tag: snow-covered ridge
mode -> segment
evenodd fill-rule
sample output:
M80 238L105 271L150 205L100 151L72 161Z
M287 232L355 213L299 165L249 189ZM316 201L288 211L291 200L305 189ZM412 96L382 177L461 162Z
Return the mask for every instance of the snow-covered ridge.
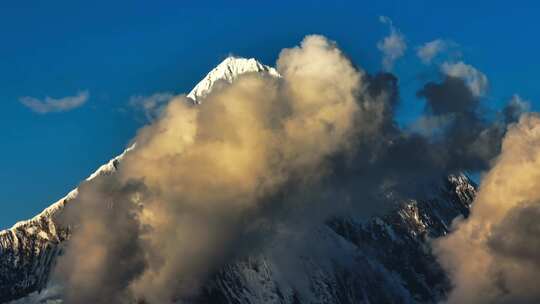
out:
M187 96L192 99L196 103L200 103L203 98L211 91L215 84L221 81L225 81L231 83L239 76L243 74L255 72L260 73L264 73L276 77L280 77L279 73L274 68L264 65L253 58L241 58L229 56L206 75L191 91ZM45 218L51 218L53 215L64 207L65 203L70 201L78 195L78 190L76 187L66 195L51 205L33 218L28 220L18 222L9 229L0 231L1 236L17 229L23 228L39 221ZM119 155L100 167L86 179L86 181L94 179L97 175L110 174L116 170L116 165L134 146L133 144Z
M7 233L11 230L11 231L29 226L34 223L39 221L44 218L49 218L64 207L65 203L70 201L75 198L78 194L78 188L74 188L76 189L71 190L68 194L51 205L45 209L40 213L31 219L23 221L19 221L9 229L0 232L0 236ZM133 145L128 148L122 153L118 156L114 158L107 163L101 166L85 180L87 181L91 180L100 175L110 174L116 170L115 164L119 162L124 156L128 152L135 146Z
M269 75L276 77L280 77L280 74L273 68L262 64L253 58L248 59L246 58L240 58L231 56L228 57L211 71L197 84L187 96L192 99L196 103L200 103L203 98L210 92L215 84L220 81L224 81L231 83L240 75L253 72L260 73L266 73Z
M0 304L12 300L21 298L33 292L40 291L45 287L56 257L61 251L61 245L69 236L69 230L64 227L58 227L56 220L66 204L74 203L79 191L76 188L31 219L19 222L9 229L0 231ZM229 57L208 74L192 91L188 96L196 103L200 103L209 92L218 83L230 83L241 74L253 72L275 76L279 76L277 71L252 59ZM133 145L120 154L99 168L85 180L91 180L98 176L115 173L122 158L134 147ZM27 303L27 299L22 299L23 303Z

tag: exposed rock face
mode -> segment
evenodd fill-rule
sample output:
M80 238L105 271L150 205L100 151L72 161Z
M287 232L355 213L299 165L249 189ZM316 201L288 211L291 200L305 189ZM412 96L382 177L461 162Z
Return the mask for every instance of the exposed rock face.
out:
M322 266L308 256L298 258L305 271L300 277L306 281L306 289L301 292L281 276L279 267L270 256L259 256L224 267L207 285L200 299L194 301L203 303L435 303L448 291L449 283L445 274L431 253L428 241L446 234L452 220L458 216L467 216L472 201L475 195L475 187L465 175L452 175L436 191L437 195L429 200L404 202L388 215L365 221L358 221L353 218L334 219L311 236L315 242L327 242L342 256L348 256L353 262L346 266L330 261ZM45 217L5 232L0 237L1 251L0 302L4 303L45 288L55 258L59 252L59 244L65 240L69 231L56 228L51 220Z
M430 250L429 239L445 235L453 219L459 216L467 216L476 191L473 183L465 175L452 175L435 192L439 194L428 200L404 202L392 212L382 217L376 217L367 221L357 221L353 218L332 220L314 237L314 241L325 242L332 242L336 251L340 251L340 256L349 256L352 262L345 266L330 261L330 266L318 264L308 256L298 260L304 264L306 273L301 276L307 282L307 292L300 293L279 277L280 270L272 260L264 257L258 257L229 266L222 270L206 288L205 297L200 303L435 303L444 297L450 286L447 277Z
M50 225L50 221L45 220L38 222L31 226L9 230L0 235L0 302L4 302L24 296L33 291L42 289L46 284L54 259L58 255L59 244L63 239L62 234L55 231L54 225Z
M279 263L271 254L263 254L226 266L213 277L205 287L201 296L193 301L203 303L421 303L435 303L445 294L450 286L446 276L430 251L429 239L446 235L453 219L459 216L467 216L475 193L475 185L465 175L451 175L433 189L431 199L406 201L398 205L387 216L376 217L366 221L353 218L341 218L332 220L309 236L315 242L323 244L348 261L345 265L336 261L321 261L310 255L298 257L297 263L303 271L297 275L303 283L302 289L283 276ZM55 219L78 194L76 189L31 220L18 223L10 229L0 232L0 304L19 299L16 303L51 303L57 295L53 289L38 293L46 288L56 257L60 254L63 242L68 241L70 230L66 227L57 227ZM197 103L217 84L224 82L232 82L238 75L251 72L266 73L271 76L279 77L277 71L252 59L234 58L230 57L209 73L192 91L188 96ZM97 170L88 180L102 174L113 174L127 151Z
M57 227L55 219L62 211L65 205L75 198L79 192L75 188L67 195L30 220L17 223L12 228L0 232L0 303L20 298L36 291L41 291L46 285L53 266L54 261L60 252L61 248L60 244L69 238L69 229L65 227ZM113 173L124 154L122 154L101 167L86 180L91 180L97 175Z

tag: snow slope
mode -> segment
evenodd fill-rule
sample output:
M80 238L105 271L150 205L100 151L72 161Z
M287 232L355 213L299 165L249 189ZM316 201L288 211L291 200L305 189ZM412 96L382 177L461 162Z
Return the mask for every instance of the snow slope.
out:
M240 75L248 73L266 73L271 76L280 77L279 73L273 68L262 64L253 58L250 59L233 57L232 56L227 58L204 77L191 91L187 96L193 100L198 103L210 92L217 83L224 81L227 83L231 83Z
M58 244L65 240L69 231L62 227L56 227L55 218L61 213L64 206L74 199L78 193L78 189L74 189L65 196L31 219L19 222L9 229L0 231L0 303L23 296L31 292L42 289L46 284L54 258L58 253ZM262 64L254 59L228 57L202 79L187 96L198 103L217 85L223 81L230 83L239 76L246 73L266 73L272 76L280 77L275 69ZM99 175L110 174L114 173L125 154L129 152L134 146L131 146L118 156L103 165L85 180L91 180Z
M280 260L270 251L226 266L210 280L197 302L202 303L390 303L436 303L450 287L447 278L429 249L428 239L445 235L452 220L458 216L467 216L476 190L472 182L465 175L452 175L434 186L431 198L423 200L411 200L400 203L387 215L367 220L348 218L334 219L310 235L313 242L333 249L340 258L322 262L312 255L298 257L296 263L304 270L297 274L303 283L303 288L283 276ZM19 299L15 303L55 303L60 289L46 285L55 260L61 250L61 245L69 237L69 229L55 225L55 219L77 194L77 188L30 220L17 223L10 229L0 232L0 304ZM199 103L218 83L230 83L240 75L252 72L280 77L276 70L251 59L229 57L210 72L187 96ZM114 174L124 155L129 152L129 148L120 155L98 169L87 180L103 174ZM341 262L344 257L350 262L345 266Z

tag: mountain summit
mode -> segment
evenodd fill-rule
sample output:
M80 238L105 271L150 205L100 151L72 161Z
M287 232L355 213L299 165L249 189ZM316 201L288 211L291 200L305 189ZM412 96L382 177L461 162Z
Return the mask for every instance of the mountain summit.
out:
M68 233L63 227L57 227L56 218L61 214L64 207L76 198L78 194L78 188L75 188L65 196L49 206L39 214L28 220L18 222L9 229L0 231L0 303L17 298L42 289L46 285L55 256L59 253L59 244L66 240ZM253 58L249 59L229 56L207 74L192 90L188 95L195 103L200 103L203 98L213 89L215 85L221 82L231 83L242 74L251 73L264 73L279 78L279 74L274 68L264 65ZM134 146L131 146L118 156L101 166L85 180L89 181L100 175L114 174L123 157Z
M383 216L370 219L342 218L332 220L309 236L313 243L330 248L338 255L352 262L347 267L330 261L321 264L309 253L297 259L298 269L304 269L295 279L301 279L306 290L299 291L281 271L283 266L272 253L264 252L260 255L238 261L223 268L208 281L199 299L194 299L194 303L329 303L437 303L450 287L445 274L428 248L427 240L445 235L454 217L467 215L476 191L472 182L465 175L453 175L435 184L430 199L399 201L395 209ZM49 278L57 258L62 252L63 244L69 242L70 228L59 226L56 220L66 205L74 201L79 191L75 189L31 220L18 223L10 229L0 232L0 303L47 303L58 303L58 290L49 286ZM228 57L201 80L188 95L195 103L200 103L218 83L231 83L241 75L248 73L261 73L280 78L276 70L253 59ZM129 152L130 147L120 155L101 167L86 180L90 180L100 175L114 174L124 155Z
M248 59L229 56L207 74L191 91L187 96L197 103L209 93L217 82L224 81L231 84L239 75L249 73L265 73L271 76L280 77L280 76L276 69L262 64L253 58Z
M215 85L221 82L231 83L241 75L248 73L256 73L267 74L274 77L281 77L276 69L263 64L253 58L242 58L229 56L208 73L190 92L187 96L196 103L199 104L204 97L213 89ZM63 208L64 204L76 197L78 193L78 189L72 189L68 194L51 205L35 217L29 220L19 222L9 229L0 231L0 238L6 234L11 234L18 229L24 229L35 224L52 217ZM100 167L85 180L91 180L99 175L113 173L116 169L116 165L131 148L131 146L119 155Z

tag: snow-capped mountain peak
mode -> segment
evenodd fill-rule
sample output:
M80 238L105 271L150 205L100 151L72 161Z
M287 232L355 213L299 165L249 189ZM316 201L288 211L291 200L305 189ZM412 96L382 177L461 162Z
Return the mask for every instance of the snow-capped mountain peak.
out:
M279 73L272 67L263 64L252 58L242 58L231 56L229 56L207 74L191 91L187 96L192 99L196 103L200 103L202 98L204 98L212 89L217 82L224 81L231 83L239 76L243 74L255 72L256 73L263 73L276 77L280 77Z
M427 249L429 240L446 234L452 220L458 216L467 216L476 191L474 186L465 175L451 175L434 189L432 198L425 200L411 200L403 202L386 215L368 220L349 217L334 219L312 234L313 242L327 246L353 262L345 268L336 264L318 263L307 254L294 261L306 265L304 273L299 274L298 278L305 278L306 288L300 293L281 273L280 264L274 262L272 253L259 255L227 265L209 279L196 303L280 303L284 304L301 303L436 303L444 296L448 286L444 272L433 255ZM75 189L32 219L18 223L10 229L0 231L0 303L22 304L37 303L61 303L61 286L49 285L49 279L57 259L62 253L64 244L69 241L70 229L55 222L55 217L61 215L66 205L74 203L79 191ZM188 95L195 103L200 103L218 83L231 83L241 75L247 73L258 73L280 78L278 71L252 59L228 57L201 80ZM90 175L87 180L100 176L114 173L132 146Z
M215 84L221 81L225 81L231 83L242 74L251 73L263 73L276 77L281 77L275 68L263 64L253 58L245 58L229 56L208 73L191 91L187 96L192 99L195 103L199 103L213 88ZM76 197L78 193L78 189L72 189L68 194L51 205L38 215L29 220L21 221L17 223L10 229L0 231L0 236L9 233L13 233L16 229L29 227L43 220L51 217L63 208L65 203L70 201ZM134 145L125 150L121 154L99 168L86 179L87 181L92 179L99 175L112 173L116 170L115 165L123 158L126 153L134 147Z
M65 205L71 203L78 195L78 188L71 191L65 196L31 219L19 222L9 229L0 231L0 303L21 297L35 291L39 291L45 286L55 258L59 253L60 248L59 244L65 241L68 232L61 227L57 227L54 218L63 211ZM279 73L273 68L262 64L254 59L231 57L227 58L206 75L193 89L188 95L196 104L211 91L216 83L224 81L231 83L242 74L249 73L261 73L279 77ZM124 155L135 146L133 145L120 154L99 168L85 180L89 181L99 175L114 174ZM22 303L27 303L24 298Z

